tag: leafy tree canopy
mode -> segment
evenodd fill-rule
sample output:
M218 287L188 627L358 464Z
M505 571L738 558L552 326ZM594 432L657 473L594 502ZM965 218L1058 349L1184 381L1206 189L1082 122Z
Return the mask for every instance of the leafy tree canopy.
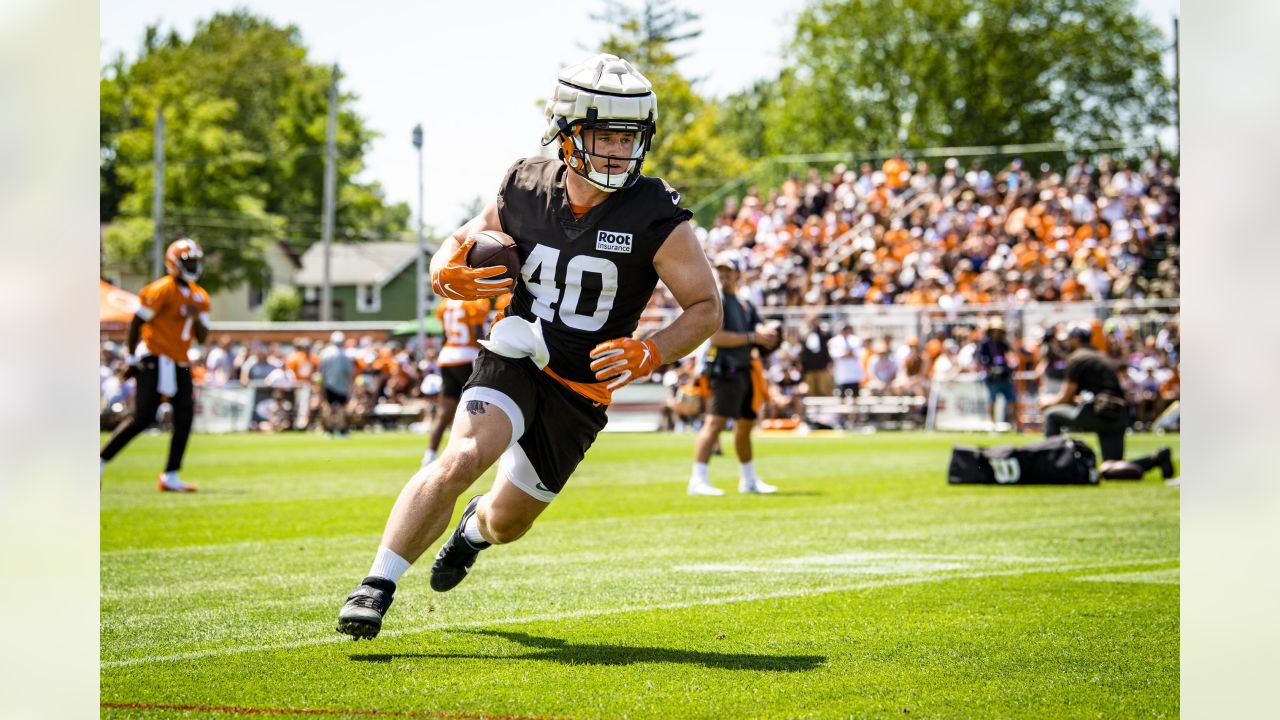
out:
M310 61L298 30L240 10L201 21L189 39L148 26L138 58L130 64L121 57L103 68L100 83L100 195L105 259L140 272L150 272L151 210L154 178L153 141L157 109L163 109L165 119L164 230L167 240L188 234L206 247L206 286L216 289L248 282L260 285L265 277L264 248L273 239L284 239L299 253L321 237L325 134L331 68ZM359 183L351 179L364 169L363 157L376 135L351 108L355 96L340 86L337 133L335 239L353 241L390 238L407 230L408 204L388 204L378 183Z
M813 0L799 16L780 76L757 84L727 99L721 130L742 148L759 148L758 155L1060 141L1072 142L1143 136L1154 127L1167 126L1173 107L1171 84L1162 71L1161 58L1168 41L1155 26L1134 14L1132 0Z

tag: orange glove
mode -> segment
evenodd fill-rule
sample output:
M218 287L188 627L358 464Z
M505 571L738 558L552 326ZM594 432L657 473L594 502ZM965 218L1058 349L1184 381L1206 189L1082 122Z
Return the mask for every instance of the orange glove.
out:
M509 271L506 267L501 265L479 268L472 268L467 265L467 255L475 242L474 238L468 238L458 249L443 268L432 274L432 287L436 295L444 298L460 300L473 300L496 297L511 290L514 280L510 278L499 280L490 279Z
M648 375L661 364L659 352L651 340L637 340L629 338L617 338L597 345L588 356L594 361L589 366L598 381L614 380L605 387L612 391L634 380Z

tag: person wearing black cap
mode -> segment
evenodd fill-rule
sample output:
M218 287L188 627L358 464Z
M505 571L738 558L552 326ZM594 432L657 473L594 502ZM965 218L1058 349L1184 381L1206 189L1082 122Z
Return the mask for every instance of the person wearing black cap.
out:
M727 251L717 255L714 262L722 292L723 321L721 327L710 337L704 367L711 395L707 414L695 444L695 458L687 493L696 496L723 496L724 491L713 486L708 479L708 465L719 436L732 419L734 423L734 446L740 465L739 491L743 493L768 494L776 492L777 488L763 481L756 475L750 434L757 416L754 406L755 390L752 375L752 352L755 347L775 349L780 339L778 331L764 324L752 304L738 297L739 268L735 257Z
M1070 352L1064 370L1065 375L1061 389L1057 396L1043 400L1045 435L1052 438L1067 429L1097 433L1101 450L1100 476L1107 479L1140 479L1147 471L1159 467L1166 481L1174 474L1170 448L1164 447L1153 454L1129 461L1123 460L1125 436L1129 418L1129 409L1116 368L1104 355L1090 346L1092 331L1085 325L1072 326L1067 335L1067 342ZM1080 394L1089 394L1091 399L1078 403L1074 402Z

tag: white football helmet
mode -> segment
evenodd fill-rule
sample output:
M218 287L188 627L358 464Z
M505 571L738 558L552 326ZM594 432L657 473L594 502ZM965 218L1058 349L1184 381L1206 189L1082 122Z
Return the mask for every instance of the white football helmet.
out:
M559 157L574 171L600 190L611 192L631 186L639 179L643 163L656 130L657 102L651 83L627 61L610 54L596 54L561 71L555 90L546 107L548 126L543 139L543 146L559 140ZM585 130L635 133L628 156L607 155L588 146ZM620 165L610 172L609 165Z

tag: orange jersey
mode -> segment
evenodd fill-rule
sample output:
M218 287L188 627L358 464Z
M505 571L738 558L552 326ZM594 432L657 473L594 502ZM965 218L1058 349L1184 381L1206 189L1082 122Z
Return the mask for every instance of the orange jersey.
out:
M150 354L167 356L182 366L186 364L193 334L193 326L198 317L207 325L210 306L208 293L194 283L179 282L170 274L145 286L139 293L139 306L137 314L145 321L141 329L141 338Z
M483 327L488 318L490 304L488 300L478 300L468 301L447 299L437 305L436 314L441 322L445 343L437 359L441 366L450 366L461 365L473 362L479 351L477 327Z
M300 349L295 349L285 360L285 367L292 371L298 381L305 382L309 381L315 372L319 362L317 357L309 354Z

